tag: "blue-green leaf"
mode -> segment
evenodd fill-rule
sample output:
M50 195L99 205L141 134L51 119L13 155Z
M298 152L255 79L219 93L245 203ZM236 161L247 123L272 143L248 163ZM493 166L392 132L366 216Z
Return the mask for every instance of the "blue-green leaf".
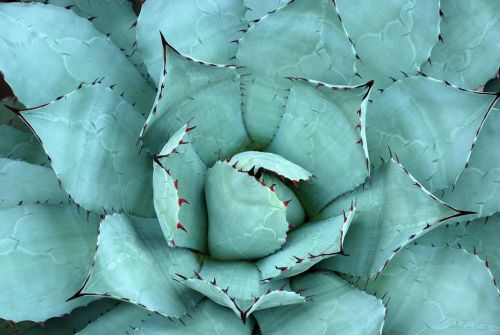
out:
M148 83L116 46L93 26L91 22L66 9L50 5L10 3L0 5L0 29L3 33L0 42L0 70L4 74L5 79L21 102L28 107L33 107L53 100L77 88L82 82L91 83L96 81L112 87L119 94L123 93L123 98L131 104L135 104L141 113L146 113L153 101L154 91Z
M384 322L385 310L380 300L352 287L345 281L333 274L324 272L317 272L293 278L291 282L292 288L296 290L303 290L305 294L310 295L312 300L303 304L287 306L256 312L255 315L263 335L335 334L340 335L377 335L381 333Z
M468 161L472 149L481 128L496 99L495 95L472 92L457 88L435 79L423 77L413 77L404 79L390 86L370 107L367 118L367 133L369 152L372 162L377 167L392 154L396 155L405 167L430 191L434 192L453 184Z
M154 216L152 198L152 164L145 153L140 153L140 148L136 146L137 136L143 124L143 119L135 109L110 89L95 85L76 90L60 99L36 108L18 112L32 127L51 160L51 164L64 188L80 206L88 210L103 213L122 211L144 216Z
M114 214L101 221L95 256L89 273L81 288L70 299L74 299L84 296L105 296L133 303L161 315L178 318L184 316L200 299L199 295L173 280L175 273L190 275L199 269L198 257L189 250L180 248L170 249L167 245L157 220L126 216L122 214Z
M0 267L2 271L0 278L0 286L2 290L0 297L0 318L16 321L28 320L41 321L70 312L75 307L86 304L90 301L88 298L76 301L64 302L79 286L90 266L97 233L97 217L93 215L88 216L73 206L29 205L23 205L0 210Z
M402 250L389 264L376 281L368 285L368 290L388 300L388 309L384 327L384 334L474 335L485 334L498 334L500 330L500 300L493 284L491 274L481 260L463 250L458 250L450 248L436 248L420 246L412 246Z

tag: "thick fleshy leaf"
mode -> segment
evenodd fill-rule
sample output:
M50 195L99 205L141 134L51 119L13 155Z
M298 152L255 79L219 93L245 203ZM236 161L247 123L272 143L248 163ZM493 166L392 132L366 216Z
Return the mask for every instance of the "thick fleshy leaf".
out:
M303 184L299 187L298 195L307 211L311 216L315 214L331 200L335 197L361 184L369 174L368 154L365 135L365 126L366 104L372 82L361 86L334 86L317 82L299 79L293 81L293 85L279 129L272 142L266 150L278 154L312 172L315 177L309 184Z
M387 89L370 107L367 119L367 132L369 151L372 162L377 166L391 155L391 151L397 155L404 166L428 189L432 192L442 189L454 183L467 162L480 130L496 98L494 95L466 91L431 78L421 77L413 77L401 80Z
M470 89L474 89L483 84L496 73L500 61L500 45L497 40L500 33L500 3L496 1L480 0L455 1L450 0L440 0L440 9L443 17L440 24L441 41L435 45L428 61L422 65L422 71L430 76L447 81L458 86Z
M120 303L120 304L87 325L87 326L76 333L78 335L116 334L127 334L139 327L140 327L144 320L151 317L151 315L155 315L155 318L165 319L164 317L150 312L140 307L127 303Z
M494 283L498 289L497 278L500 280L500 250L497 243L500 239L500 214L496 214L492 216L459 223L449 224L439 227L417 240L418 245L442 247L450 247L467 250L471 254L477 254L479 258L486 262L489 267L494 279Z
M89 216L78 212L75 206L24 205L0 210L0 265L2 272L0 283L2 290L0 297L0 317L8 320L19 321L25 320L40 321L67 313L76 307L89 303L89 298L77 301L64 302L78 288L91 263L97 232L97 217L93 215Z
M59 187L57 179L52 169L20 161L11 160L11 159L0 158L0 209L13 207L18 205L27 204L61 204L68 200L68 195Z
M0 124L2 125L4 124L12 126L24 131L30 131L28 126L15 114L11 112L11 111L7 106L16 108L17 109L24 109L25 106L18 102L16 98L10 97L5 97L0 100Z
M52 318L40 324L35 324L30 330L18 332L19 334L28 335L67 335L74 334L83 329L90 324L116 308L121 302L111 299L102 299L92 302L86 306L82 306L75 309L68 314L61 317ZM4 335L1 331L0 334Z
M205 252L207 248L207 213L204 190L205 178L207 167L200 159L190 142L189 132L193 129L185 125L175 134L169 140L155 160L153 176L154 201L155 211L168 244L172 247L177 246L189 248Z
M245 68L239 71L243 73L240 77L241 101L241 107L244 123L249 135L255 147L259 149L263 149L268 146L278 129L281 118L285 111L285 107L289 92L290 84L287 79L273 75L252 75L252 73L245 73Z
M333 270L359 276L369 276L383 269L394 255L403 247L415 239L446 220L467 214L467 212L457 210L439 200L430 193L400 165L392 159L374 171L371 180L353 192L342 196L330 205L321 213L321 217L328 217L339 212L348 207L353 200L357 202L357 207L355 219L346 236L343 248L348 257L335 257L318 264L320 268Z
M229 163L236 164L238 168L246 172L254 169L256 175L259 171L264 172L269 172L298 184L299 181L308 181L312 174L310 172L278 155L272 153L252 151L247 151L235 155L231 158Z
M354 64L354 51L343 28L335 7L332 1L328 0L311 1L305 0L294 0L274 12L265 16L252 26L248 30L238 42L238 51L236 57L238 64L243 65L255 74L274 75L281 77L303 77L325 82L332 82L336 84L349 84L355 73ZM275 36L280 36L279 40Z
M382 89L388 86L394 81L409 75L414 75L420 70L420 66L429 56L433 47L438 40L440 19L439 12L439 1L385 0L381 1L345 0L335 0L336 5L347 33L352 40L357 54L356 68L360 75L360 81L375 80L375 88Z
M343 241L349 227L353 219L355 208L351 206L348 213L321 220L306 223L288 234L286 244L279 250L273 254L257 261L257 265L263 278L268 279L275 279L291 277L303 272L322 260L339 255L343 255Z
M246 26L242 18L245 12L243 1L233 1L227 0L212 2L191 0L187 1L175 1L149 0L142 5L138 21L137 33L138 47L144 61L152 78L157 81L162 67L161 50L161 45L158 40L159 32L163 33L176 49L188 56L212 63L225 64L232 62L231 58L236 54L237 45L234 41L241 37L242 31Z
M286 219L289 224L289 228L292 229L304 223L305 215L305 211L301 203L293 191L296 190L296 185L290 185L290 183L286 183L279 177L273 174L267 173L263 173L259 180L260 182L269 187L275 192L277 197L282 201L287 201L286 215Z
M270 142L279 126L288 94L287 90L291 86L283 77L303 77L325 82L345 85L350 83L355 75L355 53L342 25L334 4L329 0L310 1L306 0L290 1L262 18L258 18L238 42L237 63L246 67L239 71L245 76L242 82L242 100L245 123L251 137L258 145L265 146ZM265 5L259 4L258 7L273 6L275 1L265 1Z
M147 311L131 304L127 304L123 303L103 315L91 323L81 331L76 334L80 335L111 334L162 335L203 335L208 334L221 335L225 334L238 335L250 335L253 327L253 322L249 322L245 325L228 309L218 305L207 299L201 302L195 307L189 311L189 315L180 320L170 319L161 316Z
M137 137L144 120L135 109L111 90L98 85L94 85L76 90L60 99L33 109L18 112L32 127L51 160L51 164L66 191L71 195L73 199L85 209L101 213L123 211L151 217L154 213L152 201L152 164L145 153L140 154L140 149L136 145Z
M0 4L0 28L3 32L3 38L0 42L0 50L2 54L0 61L0 69L4 75L5 79L21 102L30 107L45 103L74 90L83 82L90 83L97 81L114 88L119 95L123 91L123 98L144 113L150 108L154 95L154 90L121 52L108 38L95 29L91 22L78 16L69 10L51 5L10 3L11 4ZM36 59L31 55L37 55Z
M199 295L189 291L184 286L173 280L174 274L179 273L187 275L199 269L198 257L192 252L182 248L169 249L162 233L157 219L148 219L128 216L121 214L114 214L101 221L94 262L83 285L71 299L83 296L105 296L133 303L161 315L179 318L187 313L189 308L195 305L200 299Z
M191 136L193 145L202 160L209 165L214 163L217 159L235 154L248 144L249 140L246 133L240 109L240 97L239 76L236 72L235 67L230 66L209 64L184 56L170 46L162 35L157 35L156 40L159 45L163 45L163 70L157 95L151 111L140 135L143 144L153 153L158 153L170 137L180 128L188 123L198 128ZM155 77L161 74L159 70Z
M288 281L279 281L265 284L261 283L261 277L259 271L254 263L242 261L223 261L207 259L204 262L200 272L195 272L194 278L187 278L181 275L179 277L183 279L183 283L189 287L198 291L219 304L228 307L232 310L245 322L252 313L257 310L291 304L304 302L306 300L299 293L284 289L288 286Z
M266 1L256 0L244 0L245 9L245 13L244 17L246 21L253 21L259 19L282 6L288 3L288 0L270 0Z
M219 161L208 170L205 189L209 222L208 233L208 239L210 254L218 259L233 260L243 259L252 260L268 255L280 248L286 239L286 233L289 227L286 218L287 203L279 199L273 189L257 181L255 177L243 171L239 171L236 167L225 161Z
M477 212L473 217L485 217L500 211L500 149L500 109L492 109L481 131L470 157L467 165L458 178L456 185L445 190L442 196L445 201L457 207L475 211Z
M0 124L0 156L3 157L22 160L31 163L44 165L48 163L47 156L42 147L34 135L10 125Z
M324 272L317 272L293 278L291 282L292 288L296 290L305 289L305 293L313 296L313 300L304 304L281 307L254 313L263 335L327 334L350 335L371 335L380 334L384 323L385 311L383 304L378 299L352 287L345 281L333 274Z
M412 246L405 249L392 260L376 281L368 286L368 290L390 299L384 327L384 334L419 334L460 335L498 334L500 330L500 300L493 284L491 274L480 259L464 251L450 248L435 248L420 246Z

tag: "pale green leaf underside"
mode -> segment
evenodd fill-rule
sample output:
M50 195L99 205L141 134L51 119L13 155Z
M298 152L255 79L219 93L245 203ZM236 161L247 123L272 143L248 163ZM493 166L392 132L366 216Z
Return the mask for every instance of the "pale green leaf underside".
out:
M348 210L346 215L333 216L329 218L306 223L288 234L286 244L279 250L273 254L257 261L257 265L262 277L266 279L275 279L291 277L303 272L307 270L315 264L324 259L342 254L343 239L354 216L354 207Z
M233 41L241 37L242 31L246 26L241 18L244 14L243 1L224 0L220 1L173 1L151 0L143 3L138 21L137 33L138 47L151 76L157 84L162 67L162 50L159 41L159 32L161 31L173 46L182 53L194 58L213 63L226 64L233 62L231 58L235 55L237 46Z
M475 217L484 217L500 211L500 109L493 108L491 111L482 129L472 152L467 166L461 173L457 181L456 185L445 190L442 196L445 201L457 207L469 210L476 211Z
M333 274L324 272L318 272L292 278L292 289L306 289L304 294L314 295L312 301L302 304L282 307L254 313L263 335L327 334L350 335L376 335L380 334L383 326L385 314L384 306L378 299L352 287L345 281Z
M44 165L48 163L47 157L41 145L33 134L17 128L13 126L4 124L0 124L0 156L6 158L22 160L31 163Z
M495 95L481 94L462 90L431 78L421 77L414 77L401 80L390 87L371 105L367 118L367 132L369 151L371 162L378 166L390 156L390 150L397 155L404 166L428 189L432 192L442 189L454 183L460 172L464 167L469 157L471 149L485 116L489 111L495 99Z
M262 185L253 177L244 172L240 172L225 161L220 161L208 170L205 193L209 220L208 237L210 254L215 257L228 260L245 259L256 259L267 255L280 248L286 239L286 233L289 227L286 218L286 206L269 187Z
M118 299L130 302L162 315L179 318L186 314L189 308L194 306L200 299L199 295L187 289L173 279L176 273L187 275L199 269L198 257L189 250L180 248L170 249L167 245L157 220L126 216L122 214L115 214L105 218L100 225L96 251L93 264L81 289L76 293L74 297L89 295L109 296Z
M494 278L500 279L500 248L498 248L498 242L500 239L500 217L498 213L492 216L454 224L449 224L439 227L417 240L418 244L429 246L462 248L473 254L477 254L483 261L488 261L488 264Z
M166 41L158 35L156 41L161 46L163 41L164 68L162 72L158 72L155 77L161 76L158 92L150 114L140 134L143 143L152 153L158 153L170 137L180 128L187 124L198 127L191 135L193 145L201 159L209 165L214 163L217 159L227 157L241 151L249 142L243 123L240 107L241 101L240 96L239 77L234 67L210 64L196 61L179 53L168 45Z
M405 249L393 259L375 282L369 285L369 291L382 295L387 292L386 296L389 301L387 314L384 326L384 334L415 334L464 335L497 334L500 330L500 322L498 316L500 312L500 300L492 281L491 275L481 260L465 251L448 248L436 248L420 246L412 246Z
M143 120L139 113L110 89L97 85L77 89L61 99L35 109L21 111L21 116L25 118L41 140L44 148L51 160L52 166L64 188L76 202L86 209L100 213L107 213L120 211L145 216L152 216L154 212L152 200L152 165L147 155L136 146L137 136L141 128Z
M371 182L367 182L351 193L344 195L331 204L321 213L321 217L328 217L339 212L348 207L352 201L356 201L357 207L355 219L346 236L344 245L344 252L350 256L344 257L334 257L319 264L320 268L333 270L359 276L369 276L381 270L392 257L403 247L435 225L451 217L456 217L463 214L435 198L398 164L391 160L372 172Z
M385 1L337 0L336 4L344 26L354 45L355 50L360 57L356 61L356 68L360 75L360 82L375 80L375 88L384 89L394 81L408 75L415 75L423 62L427 60L433 47L438 40L440 18L439 13L439 1L383 0Z
M443 42L437 43L432 50L429 61L422 65L422 71L428 75L439 79L446 80L458 86L470 89L475 89L482 85L495 74L500 63L500 44L497 39L500 34L500 5L499 1L481 0L468 0L464 1L440 0L440 6L444 17L441 21L440 28Z
M78 16L69 10L51 5L10 3L0 5L0 28L4 33L0 45L2 56L0 60L0 69L19 100L29 108L46 103L77 88L81 82L92 83L97 79L107 86L115 85L114 89L119 94L123 93L124 99L132 104L136 104L141 113L145 113L150 107L154 92L147 82L113 43L93 27L91 22ZM36 60L31 55L37 55Z
M355 86L333 86L321 83L302 80L295 80L286 106L286 111L281 121L279 129L270 145L266 150L278 154L312 172L314 176L310 183L301 185L297 193L308 213L314 215L333 198L361 184L369 174L368 157L364 129L365 125L366 99L371 85Z
M0 158L0 209L13 207L22 204L33 204L37 203L46 204L61 204L68 201L68 195L59 187L57 179L52 169L15 160Z
M81 215L74 206L26 205L0 210L0 265L2 272L0 283L3 292L0 296L0 317L8 320L19 321L26 320L41 321L70 312L73 308L89 303L89 298L77 301L65 302L79 286L91 263L97 232L97 217L93 215L87 217L82 211Z
M223 261L206 259L203 264L201 271L192 278L185 279L183 283L189 287L198 291L219 304L228 307L244 321L255 311L257 310L279 306L304 302L304 297L297 293L286 289L288 285L288 281L282 281L270 284L262 284L260 273L255 264L251 262L241 261Z
M250 171L253 167L256 172L262 169L262 171L271 173L287 179L292 182L307 181L311 177L311 173L298 165L291 162L276 154L266 152L246 151L237 154L230 159L230 164L236 164L238 169L242 169L244 171Z
M154 205L156 214L166 239L170 246L177 246L189 248L205 252L207 248L207 213L204 190L205 178L207 168L193 149L187 129L188 126L184 126L175 134L169 140L155 160L153 175Z

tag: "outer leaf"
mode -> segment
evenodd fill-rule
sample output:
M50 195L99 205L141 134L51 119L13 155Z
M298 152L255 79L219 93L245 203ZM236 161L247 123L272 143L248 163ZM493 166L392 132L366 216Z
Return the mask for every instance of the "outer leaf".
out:
M239 76L236 72L235 67L211 64L198 61L183 55L168 45L162 34L161 39L163 46L163 66L158 93L150 114L141 132L141 138L146 147L154 153L158 153L170 137L180 128L188 123L197 126L197 131L191 135L194 147L202 160L209 165L219 158L229 156L238 152L249 142L243 123L240 108L240 101ZM168 89L168 97L164 92ZM158 45L161 40L157 37Z
M141 112L145 112L151 105L153 91L147 82L120 51L103 35L96 30L90 22L65 9L49 5L9 3L0 5L0 28L4 33L0 45L1 54L0 69L19 100L29 107L36 106L61 96L77 88L83 82L89 83L98 81L108 85L112 85L119 95L122 91L124 99L138 107ZM34 61L32 55L37 55L38 61Z
M99 318L77 334L84 335L126 333L132 331L133 334L142 335L199 335L210 334L221 335L225 334L244 335L251 335L253 322L244 325L229 309L220 306L208 300L204 300L198 305L190 311L190 317L186 317L181 320L168 319L153 313L148 312L138 307L131 304L122 304Z
M0 158L0 185L3 185L0 189L0 209L13 207L17 205L41 203L46 204L61 204L68 200L68 195L59 187L57 179L52 169L19 161L9 160L11 159Z
M65 335L74 334L83 329L90 324L115 309L121 302L111 299L101 299L91 302L89 305L76 308L71 313L58 318L52 318L41 324L36 324L30 329L24 332L19 332L24 335Z
M299 189L298 195L310 216L314 215L332 199L362 183L369 174L368 154L364 129L367 98L372 82L362 86L349 87L345 86L334 86L322 83L300 79L294 81L283 117L278 131L271 144L266 150L280 155L312 172L315 177L310 184L302 185Z
M227 64L236 52L237 45L233 41L238 39L242 34L241 30L246 27L241 17L245 14L243 1L230 1L226 0L213 2L189 0L185 1L174 1L150 0L142 5L141 11L138 21L137 34L138 46L152 78L156 81L162 67L161 46L158 42L158 33L162 32L177 50L186 55L212 63Z
M13 107L18 109L22 109L26 108L13 97L5 97L0 100L0 124L4 124L12 126L24 131L29 131L29 127L18 117L10 111L10 109L5 106Z
M239 48L236 57L237 63L246 66L240 72L247 77L242 81L242 99L245 122L251 138L259 145L267 146L276 132L284 111L283 106L286 102L287 90L290 86L283 77L302 77L337 84L349 84L355 75L355 53L344 30L332 0L297 0L288 2L283 6L273 10L262 18L257 18L238 43ZM257 7L275 7L275 1L265 1Z
M433 47L438 40L440 18L439 13L439 1L384 0L375 2L371 1L367 2L362 0L335 0L336 4L344 26L348 34L352 39L357 54L356 67L362 81L375 80L375 87L382 89L388 86L394 81L409 75L415 75L420 70L420 66L429 56Z
M369 276L378 272L386 266L390 259L406 245L440 223L452 218L470 213L457 210L441 201L432 195L401 166L391 159L374 172L371 180L352 193L342 196L325 209L321 216L328 217L347 208L352 201L356 198L357 208L355 222L351 225L344 244L344 250L348 257L335 257L319 264L321 268L334 270L354 275Z
M286 244L274 254L261 259L256 263L261 273L261 276L266 279L285 278L294 276L307 270L315 264L324 259L339 255L343 255L343 240L353 219L355 208L351 207L347 215L346 214L317 221L310 222L305 224L288 234Z
M257 310L291 304L305 302L304 298L299 293L291 291L285 289L288 284L287 280L270 284L262 284L260 274L254 263L241 261L222 261L205 259L200 273L195 272L195 278L190 278L180 275L184 284L193 289L198 291L217 303L230 308L245 322L252 313Z
M498 318L500 311L500 300L491 279L491 275L482 261L462 250L457 250L446 248L432 248L420 246L413 246L405 249L392 260L376 282L370 286L368 290L382 294L387 291L387 296L390 300L384 328L384 334L399 334L403 333L414 334L465 335L488 334L497 334L500 330L500 322Z
M193 306L199 301L199 297L172 279L175 273L185 274L198 270L199 266L196 255L186 249L177 249L169 250L156 219L148 219L133 217L128 217L122 214L115 214L105 218L100 225L95 257L88 276L80 290L73 295L72 299L82 296L106 296L133 303L161 315L179 318L187 313L188 309Z
M79 89L54 102L32 109L23 111L19 114L27 121L34 130L51 160L52 167L66 190L76 202L86 209L101 213L120 211L131 211L140 215L153 216L151 174L152 176L152 166L146 154L140 154L139 149L136 145L137 134L141 128L143 120L137 111L108 88L97 85Z
M267 14L271 12L288 3L288 0L271 0L267 1L253 0L244 0L245 9L246 9L244 17L246 21L252 21L260 19Z
M155 160L153 176L154 202L155 210L163 232L169 246L180 246L205 252L207 248L207 227L208 223L204 189L206 171L207 167L200 159L190 142L189 132L191 128L185 126L172 136Z
M64 206L34 205L25 205L0 210L0 237L0 265L3 274L0 278L0 286L4 290L0 296L0 317L8 320L19 321L23 320L42 321L54 316L59 316L69 312L77 306L88 303L90 299L84 299L67 303L63 302L77 289L91 262L97 230L97 218L92 215L87 223L86 215L78 213L76 207Z
M484 0L472 0L462 1L440 0L440 8L443 18L440 25L441 35L441 42L435 45L428 61L422 65L422 71L431 76L439 79L446 80L458 86L470 89L474 89L483 84L496 73L500 61L500 46L497 42L500 31L500 2Z
M219 259L232 260L245 259L249 260L259 258L270 254L280 248L286 239L286 233L289 227L286 218L286 203L279 199L276 194L271 188L261 184L253 177L243 171L239 171L229 163L220 161L208 170L205 191L209 221L208 237L210 254Z
M292 288L297 289L306 289L307 294L314 295L312 301L299 305L282 307L255 313L259 325L263 335L275 335L316 334L361 335L380 334L384 323L385 311L381 301L363 292L349 286L349 284L333 274L322 272L316 272L292 279Z
M31 163L44 165L48 163L48 160L46 154L34 135L9 125L0 124L0 155L7 158L18 159L26 161Z
M467 162L480 130L496 99L494 95L469 92L430 78L416 77L401 80L390 87L373 103L367 117L367 133L370 155L377 166L394 152L409 171L432 192L442 189L454 183Z
M476 211L475 217L484 217L500 211L500 151L497 149L500 148L500 109L493 109L490 113L483 127L472 152L468 163L458 178L456 185L445 190L442 196L444 200L453 205L458 207Z
M492 273L495 286L498 286L495 278L500 278L500 250L497 243L500 239L500 213L492 216L465 222L453 224L447 224L436 229L417 240L418 244L427 246L450 247L461 249L463 248L470 253L476 255L486 263Z
M76 333L78 335L110 334L126 334L132 330L141 326L141 325L146 318L149 318L152 313L135 305L126 303L121 303L107 313L106 313L89 324L84 328ZM157 318L164 318L155 314Z
M348 84L354 76L354 52L332 2L328 0L313 1L301 0L296 0L263 17L259 22L250 27L239 41L237 57L238 64L243 65L255 74L272 75L283 77L303 77L325 82L333 82L339 84Z

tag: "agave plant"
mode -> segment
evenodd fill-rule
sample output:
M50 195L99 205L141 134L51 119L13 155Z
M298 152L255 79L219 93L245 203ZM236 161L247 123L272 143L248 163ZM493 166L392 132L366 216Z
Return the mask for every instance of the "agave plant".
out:
M226 0L222 1L146 0L137 10L126 0L48 0L37 3L0 3L0 70L12 93L3 99L0 116L0 319L0 334L428 334L499 334L500 330L500 293L496 279L500 273L500 111L494 107L499 95L495 79L500 63L500 2L488 0L461 1L359 0Z

